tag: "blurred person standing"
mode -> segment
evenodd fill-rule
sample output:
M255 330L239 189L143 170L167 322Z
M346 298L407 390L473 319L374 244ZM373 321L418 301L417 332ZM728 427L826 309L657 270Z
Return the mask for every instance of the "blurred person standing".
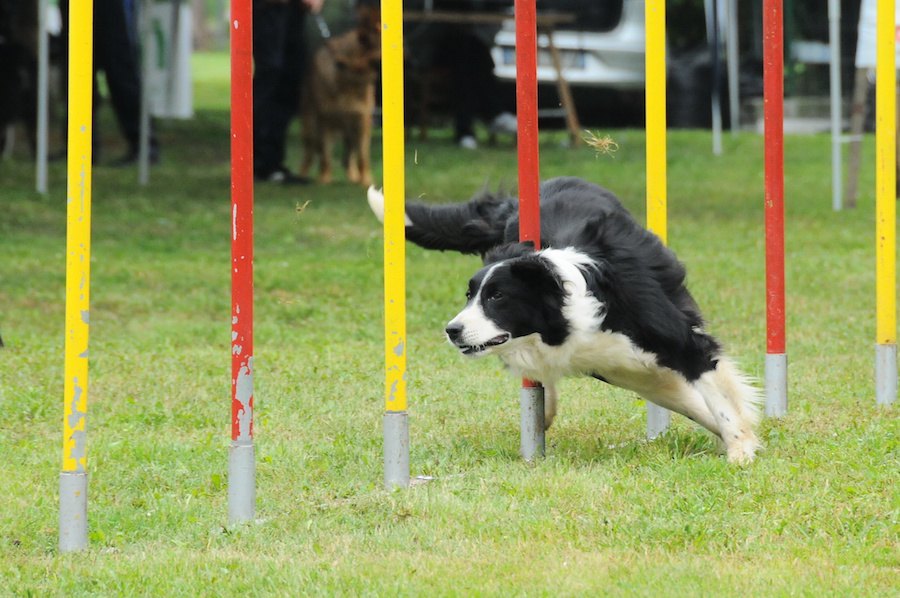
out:
M142 88L137 20L138 0L94 0L94 99L95 113L100 99L96 79L96 72L100 71L104 73L111 103L121 132L127 144L126 153L110 164L117 166L131 165L137 161L140 143L140 111ZM64 53L68 64L68 28L69 0L63 0L60 5L63 18ZM160 151L159 144L151 125L150 138L150 163L158 163ZM99 162L101 148L98 121L94 118L93 161Z
M309 181L291 173L284 164L287 131L293 117L298 114L300 93L306 62L306 48L304 36L304 24L307 13L320 13L324 0L253 0L253 54L255 66L253 81L254 174L257 180L285 184L305 183Z
M490 50L493 37L499 27L437 19L412 27L407 36L410 63L415 64L422 70L433 70L446 75L448 86L453 92L445 98L454 117L454 139L462 149L478 149L475 131L475 120L483 121L491 133L505 133L515 135L517 131L517 120L514 114L503 110L497 78L494 72L495 65ZM487 13L499 11L501 4L490 0L432 0L432 7L435 13L443 11L452 15Z

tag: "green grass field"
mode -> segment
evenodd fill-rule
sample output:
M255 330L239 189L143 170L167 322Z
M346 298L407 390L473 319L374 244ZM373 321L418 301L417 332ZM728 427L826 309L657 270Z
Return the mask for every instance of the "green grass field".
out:
M828 137L787 137L786 152L789 416L760 426L766 450L746 469L728 465L709 436L682 418L658 441L644 441L644 407L633 395L590 380L570 380L561 387L560 415L548 436L547 458L532 467L518 459L518 384L493 360L464 360L442 340L443 325L462 306L466 280L479 265L477 258L408 249L408 337L412 475L434 476L430 483L389 493L382 488L382 235L360 189L346 184L291 189L260 185L256 189L256 440L258 463L258 522L234 528L226 527L226 478L230 412L229 147L227 89L222 57L200 56L195 120L161 123L163 158L146 189L136 186L136 169L96 168L94 177L88 454L90 549L77 554L57 554L58 475L61 464L65 252L65 167L52 164L50 196L33 193L33 166L24 157L0 164L0 327L6 347L0 350L0 457L6 477L0 505L0 596L565 595L722 596L897 596L900 569L897 408L878 408L874 399L874 239L872 139L866 138L860 208L839 214L831 212ZM716 334L748 372L761 378L764 349L763 139L751 133L725 137L725 155L712 157L708 132L676 132L669 139L670 243L688 267L690 286ZM407 196L436 201L463 199L485 185L515 187L515 152L508 141L470 153L455 149L445 133L426 143L409 140ZM641 131L609 131L620 148L611 158L561 147L558 132L542 136L542 176L578 175L612 188L638 217L644 217L644 137ZM374 141L377 177L380 181L380 135ZM292 135L291 164L297 164L299 139Z

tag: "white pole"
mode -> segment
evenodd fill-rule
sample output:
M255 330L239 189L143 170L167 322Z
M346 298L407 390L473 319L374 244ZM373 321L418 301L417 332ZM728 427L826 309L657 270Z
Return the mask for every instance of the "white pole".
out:
M49 59L49 47L47 18L48 8L48 0L39 0L38 7L38 57L37 92L36 187L37 193L46 194L48 190L47 177L48 147L48 98L49 88L48 81Z
M738 20L738 7L737 0L727 0L727 29L726 33L729 100L730 126L732 134L736 134L740 126L739 68L739 43Z
M166 94L167 102L170 109L175 105L176 77L176 71L180 56L180 22L181 0L172 0L172 9L170 15L170 49L167 53L168 59L167 69Z
M832 150L832 202L833 210L839 211L843 208L842 187L842 156L841 145L842 123L842 96L841 73L840 38L840 0L829 0L828 5L830 48L830 98Z
M671 412L664 408L653 403L646 402L647 410L646 433L648 439L654 439L664 433L669 427L671 419Z
M722 155L722 125L721 104L719 90L719 45L718 4L719 0L705 0L707 33L711 56L711 102L712 124L712 135L713 155Z
M140 100L140 121L138 167L138 181L140 185L145 186L149 183L149 133L150 121L149 98L149 75L151 58L150 53L150 10L152 3L146 0L139 3L139 26L140 50L139 54L141 67L140 72L141 89Z

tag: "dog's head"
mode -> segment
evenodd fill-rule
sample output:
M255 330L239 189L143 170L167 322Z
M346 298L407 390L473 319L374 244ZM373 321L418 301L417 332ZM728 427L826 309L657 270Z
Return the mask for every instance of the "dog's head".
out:
M367 90L376 80L380 70L381 56L381 34L380 13L377 6L363 4L357 8L357 25L355 29L329 39L325 44L327 51L323 54L336 68L337 85L344 91L348 89Z
M381 18L380 9L378 5L360 4L357 9L357 18L358 22L356 33L361 52L361 57L368 67L377 71L380 67L381 55Z
M449 341L465 355L478 356L495 353L501 355L509 348L517 345L517 340L537 334L546 345L560 345L568 333L568 324L563 311L566 295L563 284L552 263L539 254L534 254L530 245L515 244L502 247L485 256L487 265L472 277L468 285L466 307L448 323L445 331Z

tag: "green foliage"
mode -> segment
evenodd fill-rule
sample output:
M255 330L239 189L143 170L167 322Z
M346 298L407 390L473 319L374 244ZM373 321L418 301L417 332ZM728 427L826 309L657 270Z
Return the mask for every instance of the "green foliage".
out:
M206 98L193 122L162 124L163 158L147 188L137 187L135 170L97 167L94 180L89 433L90 549L63 556L56 552L62 391L65 215L65 166L53 163L49 197L31 192L33 167L25 160L0 163L0 329L7 347L0 350L0 461L7 465L0 509L0 594L32 596L415 595L891 595L898 570L897 408L876 408L873 395L874 259L871 138L866 138L861 206L853 212L831 213L828 138L789 137L786 144L787 252L790 414L761 426L766 449L747 469L728 466L710 437L679 417L659 441L643 441L643 406L630 394L590 380L569 380L561 389L561 413L548 436L547 459L531 467L518 459L517 383L496 362L461 359L442 339L443 324L462 305L466 279L479 264L476 258L408 249L409 363L412 473L436 478L409 490L386 492L381 486L382 340L382 237L360 189L346 184L292 188L256 186L256 414L259 522L234 528L225 526L230 392L228 119L223 107L222 57L200 57L209 68L197 98ZM669 136L670 243L688 267L690 284L714 331L749 373L762 377L764 330L762 138L748 133L726 137L724 156L712 157L708 132L678 131ZM515 153L508 141L470 153L457 150L444 132L425 144L411 138L407 146L407 196L436 201L463 199L483 185L516 187ZM614 189L639 218L644 212L644 137L642 131L609 131L620 149L610 157L560 147L561 133L542 135L542 176L580 175ZM375 138L376 170L380 169L380 138Z

